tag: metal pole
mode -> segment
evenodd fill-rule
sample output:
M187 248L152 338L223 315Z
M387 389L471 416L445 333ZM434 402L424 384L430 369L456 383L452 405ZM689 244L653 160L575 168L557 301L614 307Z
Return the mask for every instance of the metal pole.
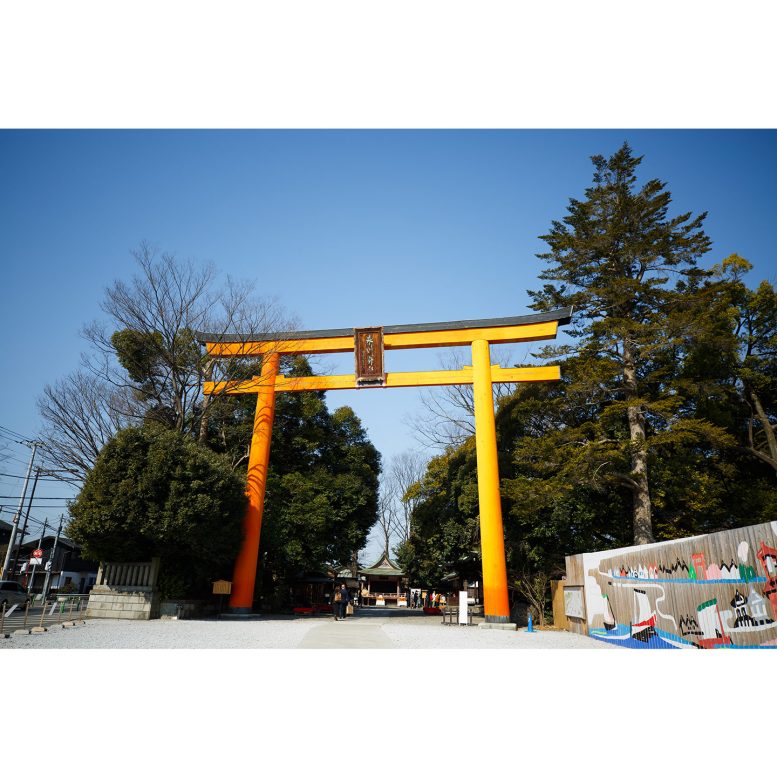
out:
M51 576L51 568L53 567L55 560L58 541L61 533L63 522L63 515L60 515L60 522L48 564L48 568L46 571L46 576L44 582L42 598L45 603Z
M11 575L13 576L18 566L20 551L27 533L27 527L30 514L31 506L37 486L38 479L41 473L40 468L36 468L35 476L29 498L27 504L24 520L21 531L21 536L19 542L16 547L13 564L11 570Z
M7 579L8 564L10 563L11 551L15 542L18 525L18 521L22 510L29 480L38 443L33 441L30 460L17 512L14 516L12 524L12 531L7 550L3 566L2 575L3 580Z
M32 593L33 584L34 584L35 573L39 564L33 565L33 567L28 588L28 596ZM44 519L44 523L42 533L37 546L37 549L40 549L43 537L45 533L47 526L47 519Z

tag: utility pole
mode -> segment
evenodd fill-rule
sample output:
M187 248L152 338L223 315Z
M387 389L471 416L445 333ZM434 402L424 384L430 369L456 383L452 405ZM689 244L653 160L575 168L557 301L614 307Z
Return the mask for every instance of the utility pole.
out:
M33 565L32 572L28 588L28 594L31 594L34 582L35 575L37 568L38 564ZM43 537L44 537L47 526L47 519L44 519L44 523L41 535L38 542L37 548L40 549Z
M32 503L36 489L38 480L41 473L40 468L36 468L35 476L29 498L27 504L27 508L25 513L24 522L22 526L19 542L16 547L15 555L9 576L12 577L17 569L21 547L23 545L27 530L28 521Z
M19 519L23 506L29 480L38 444L34 440L31 444L31 455L17 512L14 516L12 524L12 531L3 566L2 575L3 580L7 579L8 569L12 549L15 543Z
M63 515L60 515L60 521L51 554L47 565L46 574L43 587L42 598L43 603L45 603L51 576L51 572L55 559L58 541L61 533L64 517Z

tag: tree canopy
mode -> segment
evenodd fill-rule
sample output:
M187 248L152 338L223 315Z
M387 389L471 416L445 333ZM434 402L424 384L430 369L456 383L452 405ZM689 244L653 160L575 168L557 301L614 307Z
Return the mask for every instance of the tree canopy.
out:
M160 570L162 590L168 595L205 592L210 581L230 572L241 541L242 518L245 508L244 480L233 472L224 458L198 445L177 432L156 427L124 429L104 446L84 482L82 490L70 507L71 520L67 527L67 535L82 545L85 557L103 561L144 561L157 556L162 560Z
M84 486L73 506L68 532L94 558L104 560L143 559L160 555L167 590L193 594L203 591L207 579L230 576L241 538L242 507L234 519L226 492L238 483L237 500L244 505L245 467L253 426L255 399L250 396L202 396L203 381L247 378L262 371L260 359L215 359L201 349L194 331L275 331L295 328L277 303L253 298L250 285L229 280L217 286L215 269L161 254L144 243L134 254L139 272L128 282L117 280L107 289L102 307L109 320L88 325L84 331L92 348L83 357L85 368L46 388L38 406L45 421L46 458ZM381 460L352 409L342 408L330 414L321 393L277 395L260 560L266 591L282 593L294 575L349 562L365 543L376 514L376 483ZM312 374L306 360L283 357L284 373Z
M708 270L696 263L711 247L702 227L704 216L670 215L671 196L657 179L640 185L636 176L640 161L626 144L610 158L594 157L594 182L581 200L570 199L567 218L554 222L544 238L550 249L539 257L548 265L541 277L549 283L531 293L538 311L573 305L572 342L541 349L536 355L561 366L560 382L519 385L498 400L496 426L509 583L533 577L564 574L564 556L686 536L772 520L777 504L777 442L777 293L767 281L750 290L745 281L752 264L734 254ZM471 436L431 461L420 483L408 541L400 548L399 559L423 584L436 585L451 571L468 578L479 555L475 453Z
M581 362L578 374L599 405L599 416L608 428L597 430L596 441L609 455L600 465L631 492L633 504L633 529L635 545L653 541L651 501L648 470L648 439L651 423L657 429L665 428L676 408L673 396L662 389L667 354L675 344L677 320L669 314L698 283L701 274L696 267L697 259L710 249L710 241L701 227L706 213L692 219L690 212L669 217L671 196L662 182L654 179L638 187L637 169L643 157L635 157L626 143L612 157L594 156L593 186L586 189L584 200L570 199L567 216L561 221L554 221L548 234L542 236L550 250L537 256L548 264L540 278L548 281L540 291L530 291L534 309L547 310L561 306L573 306L576 312L570 333L577 338ZM617 434L618 417L625 421L625 435Z
M331 412L327 408L322 391L277 394L266 492L260 553L261 577L265 595L275 594L282 600L288 583L297 575L319 571L328 566L345 566L364 545L377 516L377 497L380 455L370 441L360 421L351 408L343 407ZM220 440L226 442L225 452L246 450L251 438L254 400L249 396L225 397L220 412L212 417L211 442L217 448ZM296 358L286 364L286 371L296 375L310 374L310 366L304 358Z

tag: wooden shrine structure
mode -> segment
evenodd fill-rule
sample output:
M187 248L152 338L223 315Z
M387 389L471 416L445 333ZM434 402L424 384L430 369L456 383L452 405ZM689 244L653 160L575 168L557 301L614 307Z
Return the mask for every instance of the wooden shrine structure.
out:
M389 557L385 550L381 557L369 567L359 569L360 576L363 580L360 595L361 602L366 605L389 606L408 606L408 579L406 573L394 562Z
M560 380L559 366L505 368L491 364L489 345L555 339L559 326L570 322L571 308L520 317L360 328L273 333L227 334L197 333L197 339L206 346L207 352L214 357L262 357L261 374L248 380L204 383L205 395L250 393L257 395L253 434L248 463L247 494L249 501L243 526L245 536L235 566L230 605L233 612L250 613L253 601L276 392L290 391L414 387L465 384L473 385L485 614L487 622L510 622L499 483L492 384ZM473 364L454 370L411 372L386 372L383 353L391 349L470 346ZM280 357L284 354L355 353L355 374L295 377L280 375Z

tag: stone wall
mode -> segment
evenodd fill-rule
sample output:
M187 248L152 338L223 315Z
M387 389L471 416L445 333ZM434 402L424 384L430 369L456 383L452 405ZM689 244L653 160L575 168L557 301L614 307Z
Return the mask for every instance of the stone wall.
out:
M87 608L86 616L90 618L101 618L124 619L147 620L159 617L160 598L158 593L149 591L122 591L113 589L108 586L95 586L91 591Z
M156 587L159 569L159 559L155 558L150 562L126 563L101 563L98 573L96 585L92 588L87 607L86 616L92 618L102 618L144 620L160 618L160 596Z

